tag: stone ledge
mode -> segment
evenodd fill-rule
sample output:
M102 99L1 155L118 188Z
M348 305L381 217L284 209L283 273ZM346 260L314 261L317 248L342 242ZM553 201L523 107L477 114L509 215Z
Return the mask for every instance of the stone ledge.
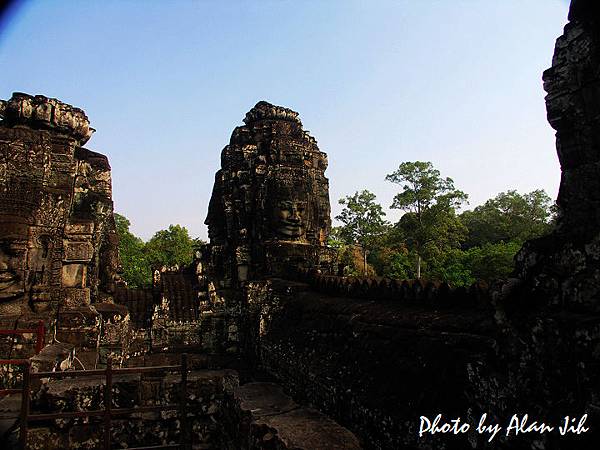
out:
M325 415L314 409L301 407L288 396L283 393L283 389L279 384L264 382L253 382L241 386L235 390L235 397L238 402L243 413L248 414L252 421L250 425L250 441L256 444L250 448L263 448L262 445L276 444L275 448L317 450L349 450L362 448L354 434Z
M72 367L72 362L75 355L74 349L75 349L74 345L66 343L54 343L43 348L41 352L30 359L33 371L37 372L56 371L61 371L66 370Z

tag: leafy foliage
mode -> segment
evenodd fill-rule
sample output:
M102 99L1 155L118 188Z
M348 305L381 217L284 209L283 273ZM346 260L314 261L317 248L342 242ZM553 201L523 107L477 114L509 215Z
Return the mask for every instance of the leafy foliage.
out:
M509 276L514 268L514 257L525 241L550 232L553 225L554 210L551 200L542 189L521 195L513 190L501 193L472 210L457 214L456 209L467 200L467 194L455 188L452 178L443 178L430 162L403 162L396 171L386 176L386 180L402 186L400 192L395 196L391 207L406 211L393 227L382 220L383 212L375 202L375 196L367 190L339 201L347 207L337 218L345 224L334 231L330 242L340 250L340 263L347 265L346 274L361 274L360 263L354 251L357 247L368 249L368 254L364 254L363 269L367 266L369 272L390 278L407 279L422 277L449 282L452 286L467 286L478 280L489 282Z
M477 279L473 276L471 262L469 253L457 248L453 248L442 254L436 259L431 260L428 270L429 277L447 282L453 286L467 286L472 284Z
M130 221L125 217L116 213L114 214L117 232L119 236L119 251L122 269L122 278L130 286L139 288L151 285L151 270L144 251L144 242L130 232Z
M119 235L119 249L122 268L122 277L130 287L149 287L152 282L151 268L156 267L172 267L185 265L191 263L195 248L203 242L199 239L192 239L186 228L179 225L170 225L168 229L159 231L146 243L141 239L130 232L130 221L125 217L119 214L115 214L116 229Z
M415 256L405 246L398 248L394 248L385 246L379 248L373 253L373 257L371 263L377 272L381 276L398 279L410 279L415 278L414 265Z
M489 283L495 280L508 277L514 269L514 257L521 247L521 243L514 241L509 242L487 243L480 247L473 247L467 250L452 249L442 255L440 260L435 260L431 262L429 277L445 281L455 286L467 286L478 280L484 281Z
M406 211L398 223L398 227L402 230L407 244L416 256L416 277L420 279L422 259L433 258L440 253L459 245L464 238L467 230L455 214L455 208L467 200L467 194L455 188L452 178L442 178L439 171L429 162L414 161L401 163L396 171L386 176L386 180L402 186L402 191L395 196L391 207Z
M511 241L506 243L502 242L496 243L486 243L480 247L473 247L466 252L468 256L468 260L472 275L475 279L482 280L489 282L495 279L504 278L510 275L514 268L514 257L521 247L522 243L515 241Z
M363 257L363 273L367 274L367 258L368 252L374 248L379 238L386 228L386 223L383 217L385 213L380 205L375 202L376 196L367 190L364 190L339 200L339 203L346 206L336 218L344 224L339 229L339 237L346 245L357 245L362 249Z
M191 263L194 252L194 240L190 237L187 229L179 225L169 225L168 230L161 230L155 233L145 246L145 252L148 260L152 267L158 267L162 266L171 267L179 267Z
M466 211L459 216L469 230L469 234L465 243L466 248L483 245L487 243L494 243L514 241L520 242L540 236L550 232L552 225L551 221L553 214L551 198L542 190L535 190L526 194L520 194L513 190L501 193L471 211Z

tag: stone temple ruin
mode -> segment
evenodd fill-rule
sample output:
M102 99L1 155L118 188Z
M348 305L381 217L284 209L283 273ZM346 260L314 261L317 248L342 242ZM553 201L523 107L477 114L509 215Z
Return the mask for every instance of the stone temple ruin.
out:
M93 364L97 356L95 342L85 343L87 332L95 328L97 338L100 331L95 323L102 314L89 305L112 298L117 281L118 243L113 214L110 167L106 157L82 147L94 132L84 111L45 97L15 93L12 98L1 104L0 141L0 263L0 322L3 329L30 328L29 324L40 319L56 327L52 330L57 340L81 344L80 360ZM16 348L3 348L5 355L15 356Z
M328 262L324 251L326 239L331 227L328 182L324 175L327 165L327 155L318 149L315 139L302 129L302 124L296 112L264 102L260 102L246 114L243 126L234 129L229 145L224 148L221 156L222 166L215 176L215 182L206 221L209 230L211 267L224 272L215 274L229 286L268 275L275 276L289 273L299 267L317 267Z
M106 157L81 147L93 135L87 117L83 111L52 99L15 93L10 100L2 104L3 119L0 137L2 146L1 163L0 220L2 237L3 285L0 291L0 298L11 301L0 304L0 313L4 316L24 313L28 311L41 312L60 307L77 307L100 301L114 290L118 252L112 206L110 168Z
M596 1L573 1L565 34L558 39L552 66L544 75L549 123L557 130L557 149L562 168L558 226L552 235L528 242L519 253L514 277L489 287L477 283L468 289L411 280L367 279L340 277L335 254L325 243L331 226L326 159L293 110L260 101L250 110L223 150L206 219L210 242L199 249L193 264L175 271L155 271L152 289L130 289L119 280L118 254L112 206L110 168L106 157L83 148L93 131L84 112L54 99L17 93L0 104L0 328L12 332L0 335L2 366L2 387L10 389L0 400L0 447L42 449L159 447L211 449L468 449L596 449L600 424L599 205L597 195L600 125L600 16ZM587 413L588 432L563 436L557 433L488 436L474 430L484 412L489 422L506 426L514 413L552 424ZM474 424L468 433L419 435L419 416L437 416Z

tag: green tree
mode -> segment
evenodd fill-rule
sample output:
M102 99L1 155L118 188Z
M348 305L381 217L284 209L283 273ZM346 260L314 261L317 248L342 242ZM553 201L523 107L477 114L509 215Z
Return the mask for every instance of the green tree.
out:
M487 243L480 247L473 247L466 250L454 248L442 254L440 259L433 259L429 261L430 265L429 272L431 276L455 286L467 286L478 280L489 282L508 277L514 269L514 257L521 247L520 243L511 240L511 242Z
M352 254L353 245L348 245L340 235L340 227L332 227L332 228L328 236L327 245L332 248L336 249L337 263L344 268L344 273L350 273L354 274L355 269Z
M480 246L490 243L496 243L513 241L520 242L549 233L552 227L553 208L551 200L544 190L535 190L526 194L520 194L514 190L501 193L472 210L464 212L459 216L469 231L465 244L465 248Z
M150 266L146 258L144 251L144 241L130 232L130 221L124 216L116 213L114 214L117 232L119 236L119 252L122 269L122 279L131 287L135 287L139 288L151 285L151 273Z
M473 275L469 253L457 248L453 248L439 255L439 258L429 260L430 265L429 272L432 277L448 283L452 286L468 286L477 280Z
M345 206L340 214L335 218L344 224L339 228L339 236L342 241L349 245L357 245L361 248L363 259L363 275L367 276L367 255L375 246L379 237L381 236L385 229L386 223L383 217L385 213L380 205L375 202L376 196L367 190L363 190L352 195L339 200L339 203Z
M414 278L414 257L406 246L380 246L373 252L371 263L378 274L382 276L397 279L407 279Z
M405 243L402 230L397 226L393 226L387 225L382 234L378 237L373 249L369 254L368 261L376 273L382 276L391 278L404 279L414 278L414 265L410 262L414 260L414 256Z
M509 242L487 243L479 247L474 247L466 251L469 268L473 277L478 280L482 280L488 282L494 280L508 277L514 269L514 257L521 247L523 243L514 241Z
M440 255L443 251L458 246L465 236L466 230L456 215L455 209L467 200L467 194L455 188L452 178L442 178L439 171L429 162L414 161L401 163L396 171L386 176L386 180L402 186L402 191L395 196L391 207L405 211L397 226L404 232L406 243L416 256L416 279L421 277L422 260L427 256L433 258Z
M153 237L146 243L145 248L146 258L152 267L157 267L164 266L169 267L182 266L191 263L193 258L194 253L195 241L190 237L187 229L179 225L170 225L167 230L161 230L155 233Z

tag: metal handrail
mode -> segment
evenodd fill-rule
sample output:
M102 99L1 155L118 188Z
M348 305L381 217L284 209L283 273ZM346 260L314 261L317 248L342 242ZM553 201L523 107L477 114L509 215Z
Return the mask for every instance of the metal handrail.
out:
M36 334L36 342L35 355L39 354L43 348L45 343L45 338L46 328L43 320L39 320L36 328L26 329L0 329L0 335L13 335ZM18 359L12 358L14 359L0 359L0 365L10 365L25 366L29 363L29 359L18 358ZM20 389L0 389L0 396L20 392Z
M112 368L112 358L108 357L106 369L79 371L51 372L31 372L31 362L27 362L23 377L22 399L20 419L20 433L19 438L20 448L26 450L29 422L66 418L104 417L104 427L103 450L110 450L112 445L111 426L112 421L115 416L125 416L143 412L148 412L174 410L179 410L182 427L181 440L180 444L170 444L159 446L130 447L129 450L152 450L178 448L183 449L188 449L190 444L189 433L189 426L187 416L187 385L188 363L187 354L181 354L181 365L121 368ZM31 386L31 379L52 378L81 377L99 375L105 376L106 384L104 395L104 409L100 410L49 413L45 414L30 414ZM112 397L113 375L122 374L138 374L180 370L181 375L180 390L180 400L178 404L174 404L150 406L142 406L131 408L112 408Z

